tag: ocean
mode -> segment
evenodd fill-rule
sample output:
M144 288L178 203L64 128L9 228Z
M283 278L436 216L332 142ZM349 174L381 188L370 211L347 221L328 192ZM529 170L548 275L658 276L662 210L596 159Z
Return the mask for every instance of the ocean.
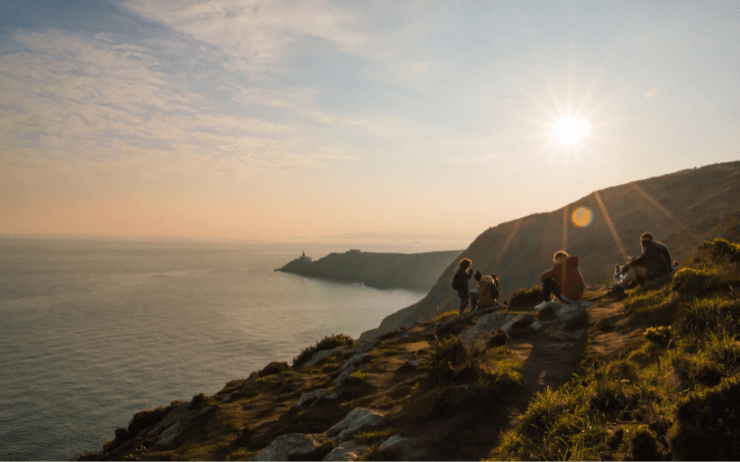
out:
M273 361L290 361L304 348L328 334L345 333L356 338L364 331L378 326L384 317L421 299L425 293L402 290L378 290L359 284L341 284L272 271L305 252L315 260L330 253L359 248L364 251L409 253L463 249L468 242L389 243L235 244L56 239L5 237L0 238L0 460L66 460L86 450L99 451L107 440L113 439L115 427L126 427L134 413L176 400L189 400L197 393L214 394L232 379L243 378Z

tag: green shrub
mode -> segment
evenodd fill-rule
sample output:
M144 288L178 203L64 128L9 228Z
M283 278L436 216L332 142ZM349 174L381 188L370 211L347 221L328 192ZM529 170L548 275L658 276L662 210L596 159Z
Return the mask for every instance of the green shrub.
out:
M683 332L692 332L703 331L714 327L726 320L726 315L731 306L730 302L725 301L719 298L703 298L701 299L695 299L685 307L682 312L683 316L678 323L679 329Z
M664 326L660 326L658 327L652 327L645 330L644 335L646 339L663 347L667 347L672 339L672 335L670 327Z
M193 410L198 408L203 404L207 397L206 396L202 391L200 394L194 395L192 400L188 408L188 410Z
M172 406L166 408L160 406L153 410L144 410L139 412L134 415L127 428L128 432L134 435L141 430L152 426L159 422L172 408Z
M711 275L704 270L687 267L679 270L674 276L671 285L671 291L676 291L679 295L687 297L694 297L700 295L706 291Z
M708 331L705 342L705 347L706 353L710 360L714 361L720 364L730 373L735 371L740 365L740 343L737 339L737 335L733 334L728 334L724 329L720 335Z
M303 349L297 357L293 359L293 367L299 367L309 361L317 351L328 350L341 346L346 346L353 347L358 344L349 336L344 334L338 334L336 335L332 335L326 336L320 340L314 345Z
M737 411L737 403L740 403L740 377L735 376L724 380L718 385L712 388L694 392L678 401L675 416L675 423L668 433L667 440L674 458L681 460L740 460L740 415Z
M428 373L428 377L433 383L440 384L448 384L463 381L471 381L477 378L481 360L482 350L478 344L466 348L458 336L450 336L441 340L435 336L435 342L431 357Z
M645 425L639 427L633 434L630 443L630 455L633 460L643 460L647 461L664 459L664 455L657 440L657 435Z
M699 246L700 251L711 260L716 263L735 262L740 262L740 245L728 241L720 238L717 238L710 242L706 241Z
M289 365L285 362L270 362L265 368L258 372L258 377L263 377L278 374L282 372L290 369Z
M531 289L521 288L515 291L512 295L510 301L510 307L512 308L535 306L543 300L543 292L542 288L535 284L534 284Z

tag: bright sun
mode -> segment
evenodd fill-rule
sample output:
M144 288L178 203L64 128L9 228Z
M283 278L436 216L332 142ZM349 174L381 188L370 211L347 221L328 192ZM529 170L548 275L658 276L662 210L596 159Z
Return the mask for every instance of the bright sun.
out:
M589 124L583 119L577 119L571 116L567 116L562 118L554 125L553 132L557 140L562 144L568 146L573 144L587 136L590 130Z

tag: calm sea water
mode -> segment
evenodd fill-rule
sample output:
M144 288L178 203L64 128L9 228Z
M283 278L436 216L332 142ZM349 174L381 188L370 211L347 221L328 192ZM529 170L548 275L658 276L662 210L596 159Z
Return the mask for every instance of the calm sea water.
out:
M272 361L289 361L303 349L328 333L346 333L356 338L363 331L377 326L385 316L421 299L424 294L405 290L377 290L357 284L343 284L314 280L273 271L305 251L315 259L352 248L346 244L265 245L168 243L1 238L0 243L0 459L67 459L85 450L99 450L105 441L113 438L115 426L125 426L136 411L187 399L198 393L215 394L231 379L242 378ZM467 243L368 244L351 246L366 251L415 253L436 250L463 249Z

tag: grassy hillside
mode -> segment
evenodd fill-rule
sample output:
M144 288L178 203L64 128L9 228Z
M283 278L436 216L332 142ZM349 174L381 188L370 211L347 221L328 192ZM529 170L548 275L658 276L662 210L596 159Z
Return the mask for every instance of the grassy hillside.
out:
M169 406L137 413L126 428L120 428L102 450L78 455L79 459L130 460L249 460L253 458L280 457L315 460L356 457L363 460L414 459L432 460L533 459L740 459L740 424L735 407L740 397L740 296L740 245L716 240L701 244L673 277L631 290L626 297L611 297L602 283L589 285L585 296L593 303L588 309L567 305L537 315L526 301L513 310L489 310L461 316L452 311L359 345L344 335L326 337L298 354L292 363L272 363L247 378L233 380L214 396L197 395L189 402L173 402ZM337 426L362 414L373 417L340 431Z

